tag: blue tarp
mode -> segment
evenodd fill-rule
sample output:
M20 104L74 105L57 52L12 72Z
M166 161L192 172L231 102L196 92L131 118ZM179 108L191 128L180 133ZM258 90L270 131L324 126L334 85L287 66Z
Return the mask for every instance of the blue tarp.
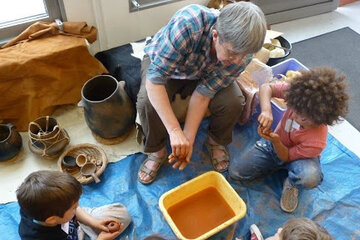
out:
M329 134L327 146L323 152L321 161L324 174L324 181L317 189L300 191L299 206L295 212L291 214L283 212L279 206L279 200L281 195L282 183L286 176L286 172L278 172L255 181L242 183L231 181L225 172L224 175L247 205L248 210L245 217L237 223L233 239L238 238L249 239L249 226L254 223L258 225L265 237L274 234L279 227L290 218L297 217L307 217L316 221L327 229L337 239L360 239L360 159ZM160 211L158 205L158 199L165 192L205 172L212 170L208 154L203 144L205 139L208 120L204 120L201 125L196 141L192 161L182 172L172 169L170 165L163 166L155 182L147 187L137 182L137 171L145 156L139 153L130 156L116 163L110 163L101 177L101 183L84 185L80 205L86 207L95 207L119 201L127 207L132 218L132 223L119 239L141 239L150 234L157 233L168 239L175 239L175 236ZM19 207L17 202L0 205L0 239L19 239L17 229L20 218L18 213ZM229 146L229 150L231 159L237 158L240 151L254 143L259 137L256 131L257 124L253 121L244 126L235 126L233 143ZM225 239L232 229L226 229L210 239Z

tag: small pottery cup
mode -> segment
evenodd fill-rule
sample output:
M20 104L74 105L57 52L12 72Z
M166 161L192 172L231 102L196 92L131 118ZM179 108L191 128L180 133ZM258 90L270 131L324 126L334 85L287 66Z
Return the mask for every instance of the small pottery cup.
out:
M88 162L87 157L85 154L79 154L78 156L77 154L76 160L76 164L80 167L82 167Z
M115 222L116 221L112 221L108 223L107 226L110 232L111 233L112 233L119 230L120 228L120 227L119 223Z
M66 167L77 167L76 158L75 158L72 156L65 156L62 160L62 164Z

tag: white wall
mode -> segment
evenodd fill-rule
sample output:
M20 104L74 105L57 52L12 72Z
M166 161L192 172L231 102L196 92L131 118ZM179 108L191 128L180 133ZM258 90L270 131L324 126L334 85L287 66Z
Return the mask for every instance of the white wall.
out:
M124 44L142 39L155 33L168 22L171 17L176 11L182 7L194 3L205 5L209 0L183 0L152 8L130 13L128 0L63 0L68 21L86 21L90 25L96 26L98 30L98 40L93 47L92 52L100 51L119 46Z

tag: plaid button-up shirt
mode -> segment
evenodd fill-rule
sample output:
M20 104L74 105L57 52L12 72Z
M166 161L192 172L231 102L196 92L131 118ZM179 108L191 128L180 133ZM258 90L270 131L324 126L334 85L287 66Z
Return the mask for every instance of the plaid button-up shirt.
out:
M227 66L222 65L222 63L210 55L211 44L213 39L211 30L216 21L219 14L218 10L211 9L198 5L190 5L178 11L171 19L168 24L161 29L154 36L151 41L145 48L145 52L149 57L151 61L146 78L155 84L165 84L168 79L200 80L196 90L201 94L210 98L213 98L217 91L230 85L239 75L245 68L252 59L252 54L247 55L242 65L231 64Z

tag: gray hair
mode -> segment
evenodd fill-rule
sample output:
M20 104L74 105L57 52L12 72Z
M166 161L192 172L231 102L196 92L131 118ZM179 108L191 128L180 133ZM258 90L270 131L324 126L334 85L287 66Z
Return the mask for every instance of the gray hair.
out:
M221 43L227 42L231 44L236 52L246 54L251 54L260 50L263 44L266 33L266 20L263 12L258 6L252 3L243 1L226 5L221 11L219 16L214 26L218 33L220 42Z

